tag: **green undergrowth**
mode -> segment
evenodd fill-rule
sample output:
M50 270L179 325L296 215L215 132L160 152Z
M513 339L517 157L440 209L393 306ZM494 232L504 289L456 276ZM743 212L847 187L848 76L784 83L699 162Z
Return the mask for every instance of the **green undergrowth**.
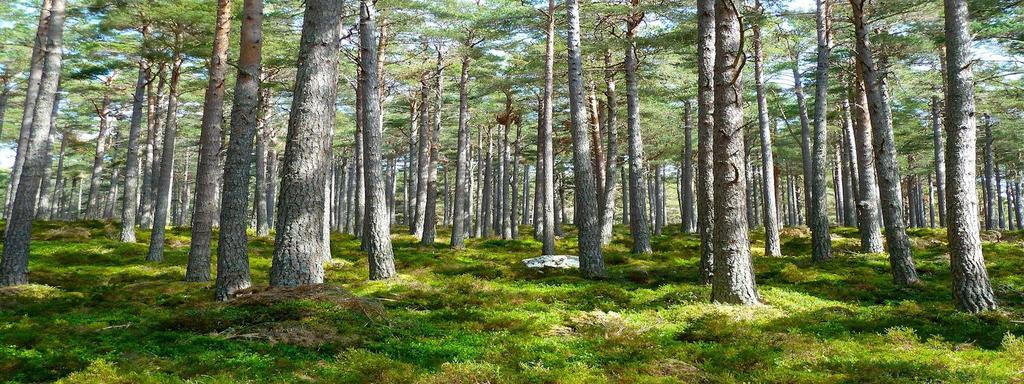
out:
M0 382L133 383L323 382L358 383L627 383L772 382L777 383L1024 382L1024 249L1020 233L986 233L985 252L992 281L1002 306L1000 310L977 315L958 313L951 306L949 261L943 230L917 229L909 231L923 285L912 288L893 287L884 254L857 254L859 238L854 228L834 229L835 259L823 264L811 264L807 229L787 228L782 235L783 258L764 258L761 232L752 233L757 281L765 306L747 307L708 304L710 288L697 283L699 241L672 228L654 240L652 255L629 255L629 235L620 228L605 254L609 267L609 279L590 282L571 272L526 270L518 261L539 254L540 244L532 240L468 240L466 251L448 251L444 232L435 247L418 246L404 228L396 228L395 250L400 277L384 282L367 282L366 262L354 237L334 234L326 285L298 290L266 290L273 239L251 237L254 292L227 304L212 302L212 283L182 283L190 233L183 229L169 230L165 263L144 262L149 232L141 231L137 245L116 242L117 224L98 222L36 224L30 266L31 285L0 289ZM575 238L559 239L558 253L575 253Z

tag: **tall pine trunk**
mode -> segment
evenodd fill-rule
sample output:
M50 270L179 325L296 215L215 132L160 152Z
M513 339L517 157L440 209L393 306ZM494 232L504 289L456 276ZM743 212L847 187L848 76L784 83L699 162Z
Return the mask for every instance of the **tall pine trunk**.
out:
M238 67L231 113L231 131L224 164L224 183L221 193L222 206L219 213L220 227L217 252L217 272L214 297L218 300L228 300L235 292L250 287L247 229L248 220L247 216L250 168L252 164L253 140L261 121L261 94L260 89L263 5L263 0L243 0L243 14Z
M151 237L146 260L153 262L163 261L164 245L173 174L174 147L177 130L178 89L182 62L182 55L180 51L180 32L176 32L175 37L175 50L171 65L171 73L169 85L165 124L162 131L163 141L160 159L154 162L160 165L156 183L154 210Z
M942 228L946 226L946 202L945 198L946 192L945 184L946 180L945 171L945 160L944 145L942 133L942 121L940 101L937 96L933 96L931 100L931 110L933 137L934 159L935 186L937 198L939 224Z
M541 175L538 179L542 186L542 212L542 255L551 255L555 253L555 229L554 156L552 140L553 132L553 89L555 22L555 0L549 0L547 10L545 15L547 19L546 31L545 60L542 120L542 138L538 138L542 145L539 151L542 157L541 163L542 169Z
M880 197L891 267L895 284L905 286L920 284L913 261L903 212L903 204L900 187L900 179L892 127L891 113L886 88L885 77L874 61L865 18L865 0L850 0L853 6L858 62L863 76L872 128Z
M603 246L612 242L615 217L615 209L618 161L618 129L617 116L618 110L615 75L617 71L613 65L611 51L606 49L604 56L604 76L606 88L605 93L605 124L604 128L607 148L605 152L605 175L602 189L604 205L601 209L601 233ZM600 143L593 143L599 146Z
M196 180L195 210L192 221L189 256L184 281L199 282L208 281L210 276L212 227L218 212L217 192L221 174L220 154L222 143L222 133L223 107L227 66L228 35L230 28L232 0L218 0L216 21L214 26L213 49L208 69L209 78L205 94L199 141L198 166ZM253 101L258 96L252 95ZM252 81L258 82L258 78Z
M827 104L827 92L829 60L831 49L829 10L829 4L827 0L817 0L816 22L817 36L817 61L815 95L815 103L811 171L811 193L810 208L808 217L812 236L812 261L819 262L830 260L832 256L832 247L830 235L827 201L826 174L827 162L827 128L826 124Z
M743 53L739 12L734 3L728 0L717 0L715 7L715 43L714 98L715 102L714 127L714 174L719 176L714 179L715 248L712 302L753 305L760 301L756 286L749 245L749 237L746 212L746 164L743 156L744 150L742 89L739 62Z
M280 196L281 205L277 212L275 245L270 274L270 285L275 286L292 286L323 283L324 278L324 257L326 245L322 238L324 191L330 136L334 127L335 105L337 90L339 50L337 44L340 28L342 3L331 0L307 0L300 43L296 77L283 166Z
M752 25L753 35L753 47L755 63L755 82L758 110L758 120L761 145L761 164L764 174L761 191L764 202L762 205L763 223L765 230L765 255L773 257L781 256L781 248L779 236L779 224L777 208L775 179L770 174L775 168L772 147L772 135L769 124L768 110L764 80L764 58L762 50L761 25L761 20L755 20ZM758 19L764 15L760 0L756 0L755 5Z
M20 182L21 187L16 191L13 201L7 229L4 234L4 245L0 262L0 286L10 286L28 283L28 267L30 236L35 213L36 199L40 180L48 153L45 145L51 123L53 105L55 101L62 67L63 34L65 15L65 0L53 0L49 8L49 17L45 40L45 49L42 54L42 72L28 139L23 149L25 153L25 161Z
M578 0L568 0L567 7L569 28L568 35L568 66L570 113L574 155L575 211L574 222L579 232L578 241L580 269L583 276L589 278L600 278L607 275L601 250L602 238L599 216L597 181L592 161L591 145L600 143L592 143L587 133L587 126L585 117L583 79L580 41L581 37L579 7Z
M984 263L977 217L978 208L975 177L976 159L976 136L974 91L971 46L967 3L963 0L945 0L945 34L948 48L946 81L948 85L946 96L946 130L947 136L946 157L946 187L948 238L953 278L953 298L958 309L970 312L978 312L996 308L996 302Z
M639 96L637 73L638 62L636 56L637 47L635 35L636 29L642 21L643 15L637 8L640 0L632 0L632 9L627 22L626 36L627 44L625 56L625 68L627 88L627 113L629 173L630 230L633 240L632 253L639 254L647 254L652 253L650 241L648 210L646 206L647 190L645 185L646 175L646 170L642 137L640 129Z
M140 56L139 67L139 72L133 97L132 112L130 123L126 157L123 207L121 213L120 241L131 243L136 241L135 229L139 195L139 171L140 165L138 145L141 128L145 93L149 70L149 65ZM143 28L143 37L147 34L149 28Z
M715 84L714 76L716 53L716 18L715 14L716 0L697 0L698 30L698 58L697 62L698 76L697 111L698 115L697 126L698 144L696 189L697 209L697 229L699 233L701 246L699 278L702 283L711 285L714 268L714 225L715 221L714 186L714 164L713 142L714 138Z
M854 102L851 108L852 124L854 128L854 139L856 146L857 164L859 168L859 191L857 203L858 227L861 243L861 253L880 253L884 251L880 224L879 195L875 171L875 161L871 135L871 124L862 80L858 69L854 82L850 85L851 91L850 95Z
M471 134L469 124L469 96L468 91L470 56L470 52L464 52L462 58L459 85L459 113L458 140L455 182L454 213L453 226L451 236L451 247L455 249L463 249L466 231L470 221L468 201L470 197L471 190L468 181L470 174L469 164L470 160L470 154ZM467 41L467 46L472 45Z

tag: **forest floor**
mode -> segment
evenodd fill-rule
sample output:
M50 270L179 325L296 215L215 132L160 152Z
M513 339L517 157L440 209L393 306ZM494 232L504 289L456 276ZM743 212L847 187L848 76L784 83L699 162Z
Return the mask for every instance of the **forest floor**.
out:
M145 263L146 244L118 244L115 224L102 222L36 224L29 273L33 285L0 289L0 382L136 383L163 382L571 383L772 382L786 383L887 382L1024 382L1024 246L1022 233L986 233L985 249L989 272L1003 309L975 316L953 311L944 231L927 229L910 231L923 286L901 290L892 285L885 255L858 255L855 229L834 229L835 260L819 265L810 263L807 230L785 229L782 258L755 258L756 276L765 306L745 307L708 304L710 288L697 283L698 240L672 230L654 240L654 255L629 255L628 236L620 229L606 253L610 275L605 281L585 281L572 272L539 272L522 268L519 260L537 255L541 245L534 241L469 240L466 252L448 251L444 232L437 247L418 247L409 235L394 237L400 278L385 282L367 282L366 262L354 238L336 234L325 286L294 290L266 290L273 239L251 239L253 279L258 290L227 305L212 301L212 283L182 283L189 241L187 229L170 230L165 263ZM574 237L559 240L559 253L573 253ZM148 232L140 232L140 242L148 241Z

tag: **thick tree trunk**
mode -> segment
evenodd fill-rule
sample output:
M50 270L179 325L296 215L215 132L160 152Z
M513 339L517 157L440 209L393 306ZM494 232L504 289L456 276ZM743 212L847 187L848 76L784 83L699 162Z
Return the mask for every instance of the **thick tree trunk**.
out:
M228 33L230 29L232 0L217 0L217 17L214 25L213 50L209 63L208 72L209 77L204 99L199 141L198 164L196 179L195 211L192 219L189 255L184 281L197 282L209 281L210 277L212 228L215 219L218 215L217 187L221 174L220 153L222 145L222 128L225 79L227 68ZM254 102L258 96L254 94L250 96ZM258 83L258 78L253 81Z
M607 275L601 250L602 240L602 231L599 215L597 179L592 161L591 144L600 146L600 142L592 143L588 135L584 105L583 75L580 43L581 39L579 5L578 0L568 0L567 8L569 27L567 44L568 48L568 66L570 113L572 127L574 180L575 188L575 209L574 222L578 230L578 243L581 274L587 278L601 278Z
M171 66L171 77L169 86L165 125L163 129L163 142L160 160L157 162L160 166L157 180L155 180L156 188L151 238L146 260L152 262L159 262L163 261L165 235L172 182L174 155L174 146L177 130L178 85L179 85L182 59L179 47L180 39L180 33L175 34L175 51Z
M218 236L217 261L217 271L214 296L216 300L227 300L236 292L250 286L247 228L248 220L247 216L250 168L252 163L253 140L261 120L261 96L260 89L262 38L263 0L243 0L243 13L238 67L231 113L230 135L224 165L224 185L221 191L222 206L219 213L220 229ZM262 208L257 203L257 210Z
M642 20L642 13L635 9L635 4L628 21L626 34L627 44L625 58L625 66L627 89L627 121L629 148L629 185L630 217L630 230L633 241L631 252L637 254L647 254L652 253L650 242L649 223L645 201L648 192L645 186L646 170L642 137L640 129L639 97L638 93L637 66L635 30Z
M719 176L714 179L715 247L714 270L712 286L712 302L753 305L760 302L756 287L749 245L745 192L746 186L746 165L743 158L743 131L742 90L739 64L742 56L742 43L739 11L731 1L717 0L715 6L716 22L714 86L715 113L714 118L714 174Z
M779 236L779 222L778 218L775 179L768 174L775 168L772 147L773 140L769 124L768 108L764 80L764 56L762 52L762 44L760 20L755 20L752 25L753 33L753 47L755 63L755 82L758 110L758 120L761 145L761 164L764 174L761 193L764 201L762 208L763 218L762 222L765 229L765 255L772 257L781 256L781 248ZM759 18L763 12L760 0L756 0L755 7Z
M947 177L946 184L948 221L948 238L953 278L953 298L958 309L970 312L978 312L995 308L996 302L987 273L982 252L977 216L978 211L975 176L976 137L974 93L971 47L971 37L969 29L967 3L963 0L945 0L945 32L948 50L947 59L946 125L947 141L946 153Z
M329 150L329 139L334 127L335 106L338 78L339 37L342 3L330 0L307 0L305 11L293 100L291 109L282 175L275 244L270 274L270 285L275 286L292 286L323 283L324 279L324 262L325 246L322 237L324 191L323 187Z
M853 7L859 72L863 73L864 82L872 128L880 197L891 266L895 284L903 286L916 285L919 281L913 261L910 246L905 227L898 164L896 160L890 108L888 102L884 74L876 67L871 50L864 13L865 0L850 0Z
M697 133L698 143L696 189L697 211L697 229L700 236L701 248L699 278L702 283L711 285L714 268L714 225L715 221L713 152L715 96L714 91L714 75L716 52L716 23L715 14L716 0L697 0L698 38L697 44L698 54Z
M4 245L0 262L0 286L10 286L28 283L28 267L30 236L34 215L39 184L47 156L45 143L47 139L62 66L63 33L65 16L65 0L53 0L49 8L48 28L45 38L45 48L42 54L43 61L37 100L33 111L32 122L29 132L29 139L23 149L25 153L25 161L18 190L14 198L5 236Z
M138 181L140 164L138 146L142 122L143 104L150 65L140 58L138 75L133 100L126 157L123 206L121 214L120 242L134 243L136 239L135 233L136 217L139 196L138 192L139 188ZM144 37L147 33L148 27L142 31Z

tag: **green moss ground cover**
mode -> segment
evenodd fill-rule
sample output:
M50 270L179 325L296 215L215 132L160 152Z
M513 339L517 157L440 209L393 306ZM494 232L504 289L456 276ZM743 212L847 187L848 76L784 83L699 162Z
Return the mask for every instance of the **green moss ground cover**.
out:
M766 306L744 307L708 304L709 288L697 283L698 240L671 230L654 240L654 255L629 255L628 235L619 229L614 243L605 250L611 278L603 281L587 281L570 272L524 270L518 260L538 255L540 244L534 241L469 240L466 252L448 251L444 232L437 247L419 247L405 234L394 237L400 278L389 282L367 282L365 261L354 238L335 234L327 285L307 290L265 291L273 239L253 238L250 245L256 293L226 305L212 301L212 284L182 283L189 236L187 230L170 230L165 263L144 262L148 232L141 232L139 244L118 244L115 224L99 222L63 223L37 223L30 267L32 285L0 289L0 382L135 383L322 382L413 383L608 383L743 382L812 383L863 382L1024 382L1024 246L1021 233L985 234L988 268L1003 309L974 316L953 311L944 231L927 229L911 230L917 264L925 285L903 290L892 286L885 256L858 254L856 229L835 228L836 259L820 266L810 263L808 233L794 228L784 231L782 259L760 257L762 243L754 243L756 277ZM559 240L560 253L573 253L574 238Z

